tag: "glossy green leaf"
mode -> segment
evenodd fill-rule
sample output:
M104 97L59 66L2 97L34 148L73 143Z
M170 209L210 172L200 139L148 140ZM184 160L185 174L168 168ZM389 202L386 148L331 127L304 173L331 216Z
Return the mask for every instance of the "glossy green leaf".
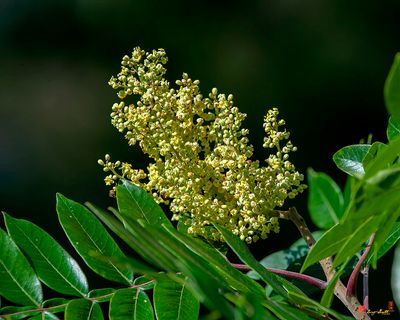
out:
M338 168L350 175L359 179L363 178L365 171L363 165L363 160L365 156L368 152L370 145L366 144L359 144L357 145L353 145L347 146L341 149L334 154L333 159Z
M391 278L391 286L393 295L393 299L395 300L397 307L400 311L400 244L399 242L395 250L394 258L392 267Z
M391 117L389 119L387 130L387 137L389 141L392 141L400 137L400 118L398 119Z
M0 319L13 320L23 319L33 315L36 315L38 313L37 308L37 306L17 306L19 307L13 306L7 306L0 309Z
M388 111L393 117L400 119L400 52L395 55L394 61L392 65L384 85L384 94L385 104Z
M12 218L11 216L4 214L5 223L9 234L20 248L22 248L31 260L39 279L54 290L65 294L82 296L88 292L88 284L84 274L75 260L46 232L29 221Z
M200 304L198 300L188 288L185 280L183 283L178 283L168 278L159 279L155 285L153 297L155 312L158 320L197 320L198 318Z
M140 287L141 290L150 290L154 288L156 282L154 278L145 275L143 276L137 277L134 282L134 285L138 287Z
M14 242L1 228L0 230L0 296L4 296L8 300L23 305L40 305L43 299L42 290L39 280L28 261Z
M278 319L285 320L311 320L312 318L302 312L297 308L292 307L286 303L286 300L283 304L279 301L272 301L272 300L265 303L265 304L267 308L273 312Z
M219 225L214 225L217 229L222 235L224 239L240 259L251 268L260 275L261 279L271 286L277 293L285 297L287 293L285 289L278 280L276 275L266 270L255 258L251 253L245 243L238 238L225 228Z
M342 320L349 319L348 317L344 316L343 316L337 312L329 308L327 308L323 306L316 301L306 296L297 294L298 293L293 292L289 292L288 294L290 298L303 308L308 308L313 309L322 313L326 313L331 315L335 317L337 319Z
M126 284L131 284L133 276L131 271L122 269L116 266L109 260L102 260L97 258L95 253L105 257L124 257L124 255L118 246L114 241L100 222L92 215L88 209L78 203L68 199L61 194L57 194L57 211L60 222L67 236L71 243L89 267L94 271L105 278L114 281Z
M368 239L378 228L380 217L371 216L364 221L360 221L359 225L354 231L351 235L349 235L343 245L340 249L336 254L332 267L337 267L362 249L362 246Z
M377 243L376 238L373 246L373 250L364 263L368 264L372 263L373 259L375 259L375 262L387 253L400 239L400 222L396 222L392 223L389 222L386 227L385 222L379 231L379 235L384 232L383 228L388 227L392 228L386 233L384 233L384 241L381 242L379 238Z
M92 204L87 202L86 205L104 224L118 236L136 252L143 257L147 257L145 259L154 265L158 265L157 260L151 259L149 255L147 254L146 249L126 228L127 224L124 220L125 225L119 220L114 217L109 213L103 210ZM152 268L139 261L136 261L135 266L136 271L143 273L147 271L152 271ZM130 259L130 266L134 263L133 259Z
M303 264L303 258L309 253L309 248L303 238L300 238L292 244L289 248L274 252L260 260L260 264L266 268L272 268L286 270L291 266L299 263ZM316 231L311 233L316 241L321 238L324 231ZM256 280L260 280L260 276L252 270L248 272L248 276Z
M86 299L76 299L69 302L66 307L64 316L64 320L103 320L104 318L99 304Z
M250 279L241 272L232 267L223 254L203 241L182 234L173 229L165 228L165 230L177 240L178 240L180 244L188 248L196 255L206 260L205 268L208 270L215 270L217 273L220 279L225 279L233 287L239 291L247 294L247 291L252 291L252 293L260 297L264 296L264 289L258 284Z
M88 293L88 297L93 299L95 299L96 302L100 302L109 301L116 290L117 289L111 288L102 288L100 289L96 289L92 290Z
M375 217L372 216L367 219L356 221L350 221L344 224L337 224L326 232L312 248L307 256L302 268L301 272L303 271L313 264L327 257L337 254L332 266L336 266L345 261L348 257L352 257L357 251L361 250L361 244L377 229L377 221Z
M159 225L163 224L172 228L173 227L169 219L165 215L165 214L161 208L155 201L152 196L142 189L134 184L126 180L122 180L116 189L117 193L117 200L119 211L122 217L129 217L130 219L137 220L142 219L147 223L153 225Z
M53 298L48 300L47 300L42 303L43 308L45 308L49 311L54 314L55 313L64 312L66 306L70 300L65 299L61 298Z
M57 316L51 313L47 312L42 312L42 313L28 319L31 320L55 320L60 319Z
M312 221L317 226L322 229L328 229L338 223L344 212L344 201L342 192L334 180L324 173L318 173L309 168L308 173L309 192L308 203L308 207Z
M369 162L365 169L365 173L366 171L365 178L367 179L377 174L381 170L389 168L399 156L400 152L400 139L395 139L379 151L374 160Z
M150 320L154 319L154 315L152 305L150 300L147 295L143 290L131 288L127 288L125 289L121 289L116 291L112 298L110 302L109 315L109 320Z

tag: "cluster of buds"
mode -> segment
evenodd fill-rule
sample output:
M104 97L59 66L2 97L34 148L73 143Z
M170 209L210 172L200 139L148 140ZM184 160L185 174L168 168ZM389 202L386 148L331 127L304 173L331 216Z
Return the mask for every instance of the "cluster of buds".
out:
M184 218L189 233L213 240L222 241L220 234L212 227L214 223L222 225L248 243L256 242L260 238L265 239L270 231L279 232L278 219L271 214L274 209L282 206L287 198L292 198L304 190L303 177L289 160L289 153L297 150L289 140L289 132L283 130L284 120L278 120L278 112L276 108L269 110L264 120L265 136L264 147L273 150L263 167L258 161L251 160L253 149L247 138L248 130L240 127L246 116L233 103L233 95L219 94L215 87L206 98L201 95L198 80L192 81L185 72L181 80L176 81L177 88L173 88L164 77L166 70L164 66L167 60L164 50L160 49L147 53L139 48L135 48L131 57L123 56L121 72L108 83L116 90L121 101L112 106L112 124L124 134L130 145L138 143L143 152L148 155L151 161L146 172L132 168L130 163L112 162L109 155L99 162L105 171L110 173L105 179L106 185L113 185L121 178L130 180L152 194L157 202L168 204L175 221Z

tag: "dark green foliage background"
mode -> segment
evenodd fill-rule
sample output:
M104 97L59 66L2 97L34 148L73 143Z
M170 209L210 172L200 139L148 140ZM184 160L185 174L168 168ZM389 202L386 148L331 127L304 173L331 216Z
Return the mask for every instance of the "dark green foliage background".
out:
M357 143L371 132L377 139L384 140L387 117L383 102L382 88L395 53L400 50L398 38L400 5L398 1L292 1L166 1L124 0L106 1L84 0L66 1L2 0L0 6L0 208L19 218L29 219L45 229L61 242L65 241L55 215L55 193L60 192L79 202L89 200L104 207L114 202L107 198L107 189L102 182L103 174L95 161L107 152L118 158L145 167L145 160L138 150L130 148L111 125L108 114L116 97L106 81L118 72L120 59L138 45L146 49L164 47L169 57L168 75L171 80L178 78L184 70L193 78L201 80L204 94L215 85L222 92L233 93L240 109L248 114L245 125L251 129L250 138L256 149L256 158L265 158L262 148L262 117L268 106L278 106L290 129L294 143L300 148L294 161L304 174L308 166L328 173L341 183L345 176L336 169L331 159L333 153L345 145ZM373 281L379 284L371 293L372 307L384 307L389 296L390 261L382 262ZM254 247L261 258L270 252L289 246L295 239L282 235ZM300 212L305 212L306 195L296 203ZM282 223L287 235L294 235L294 226Z

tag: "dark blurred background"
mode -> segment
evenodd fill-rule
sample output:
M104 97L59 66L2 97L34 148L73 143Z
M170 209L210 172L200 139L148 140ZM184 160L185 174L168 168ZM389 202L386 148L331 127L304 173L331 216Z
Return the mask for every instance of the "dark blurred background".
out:
M172 82L186 72L194 79L200 79L203 94L215 86L222 92L234 94L237 107L249 115L244 125L251 129L250 139L257 150L255 157L264 159L262 119L267 107L278 106L299 150L293 160L302 173L309 167L329 173L342 185L345 177L335 166L331 159L334 152L346 145L359 142L371 132L377 140L385 141L387 118L382 96L383 84L395 54L400 48L400 2L396 0L381 1L311 0L242 1L56 0L0 0L0 208L17 217L31 220L50 232L59 241L65 243L66 239L58 225L55 209L55 193L59 192L80 202L88 200L105 207L114 203L108 196L108 189L103 182L104 175L96 160L109 152L114 159L126 160L142 167L145 159L125 142L122 136L111 126L109 116L111 105L119 99L107 83L110 77L119 72L121 58L136 46L149 50L160 47L165 48L169 57L168 77ZM371 294L372 307L384 308L391 295L389 282L391 262L390 256L378 265L378 271L372 274L373 281L379 284ZM285 224L281 234L257 245L254 249L259 257L289 245L293 240L293 227ZM306 195L302 196L295 204L305 213Z

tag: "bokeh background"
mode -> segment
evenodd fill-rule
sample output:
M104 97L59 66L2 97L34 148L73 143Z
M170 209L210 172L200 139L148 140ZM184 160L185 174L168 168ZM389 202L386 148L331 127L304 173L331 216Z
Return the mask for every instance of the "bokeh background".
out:
M104 0L0 0L0 208L17 217L31 220L47 230L68 247L55 213L55 193L59 192L80 202L91 201L104 207L115 203L109 197L97 159L109 152L113 158L144 166L146 160L134 149L128 147L123 138L111 125L109 116L111 105L118 99L107 83L110 77L118 73L121 58L137 45L149 50L160 47L165 48L169 57L168 77L172 82L186 72L194 79L200 79L203 94L215 86L222 92L234 94L237 106L248 115L245 125L251 129L250 139L257 150L255 156L260 159L266 157L261 147L263 138L262 119L267 107L278 106L299 150L293 159L302 173L309 167L329 173L342 185L346 176L336 169L331 159L334 152L346 145L358 142L372 133L375 139L384 141L387 118L382 96L383 84L396 52L400 50L400 2L396 0L366 1L333 0L329 1L305 0L204 1ZM384 308L391 295L389 283L391 260L391 254L378 265L379 269L371 275L374 286L370 299L372 308ZM296 229L285 223L281 234L252 248L260 258L291 243ZM306 199L305 194L295 204L305 213Z

